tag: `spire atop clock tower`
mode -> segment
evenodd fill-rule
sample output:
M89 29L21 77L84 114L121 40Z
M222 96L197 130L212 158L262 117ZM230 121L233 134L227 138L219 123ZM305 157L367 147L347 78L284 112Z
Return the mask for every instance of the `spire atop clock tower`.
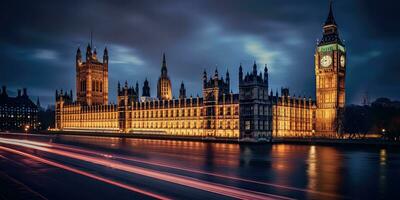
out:
M330 4L328 16L323 26L323 36L320 42L319 41L319 46L335 43L339 43L339 44L343 45L343 44L339 36L338 27L338 26L334 17L333 8L333 2L334 1L330 0Z
M335 25L335 26L337 25L333 14L333 2L334 1L330 0L330 4L329 13L324 25L325 26L331 25Z

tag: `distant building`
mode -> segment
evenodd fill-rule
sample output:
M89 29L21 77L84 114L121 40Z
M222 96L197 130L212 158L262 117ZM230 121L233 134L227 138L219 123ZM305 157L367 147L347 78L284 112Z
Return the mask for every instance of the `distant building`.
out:
M56 94L56 129L68 131L104 131L140 134L161 134L167 136L199 137L208 138L223 138L247 140L268 140L274 137L335 137L341 132L343 111L345 102L346 51L343 43L340 39L331 4L328 17L323 27L323 37L316 47L315 60L316 90L316 100L308 98L290 95L288 88L282 88L281 94L269 92L269 81L267 65L260 71L255 61L250 72L244 74L241 64L239 68L239 95L231 92L230 75L227 71L224 79L216 69L214 75L208 76L205 70L203 74L202 97L187 97L185 87L182 82L179 92L179 98L172 97L171 82L168 76L165 53L163 59L161 73L157 86L157 98L151 97L148 79L144 81L141 97L139 93L139 87L137 82L135 89L126 83L123 89L118 83L118 101L116 105L95 99L90 100L93 96L92 89L78 90L77 95L77 101L73 101L72 94ZM108 82L107 76L100 76L95 80L100 80L104 83ZM80 83L81 71L77 69L77 85ZM97 66L98 72L96 76L103 73L102 66ZM92 56L91 50L88 45L87 58ZM103 87L103 92L108 90Z
M26 87L22 90L22 95L19 89L16 97L11 97L7 94L7 90L6 86L3 86L0 92L0 130L5 131L25 131L25 127L28 130L36 130L38 127L38 107L32 102L27 93Z

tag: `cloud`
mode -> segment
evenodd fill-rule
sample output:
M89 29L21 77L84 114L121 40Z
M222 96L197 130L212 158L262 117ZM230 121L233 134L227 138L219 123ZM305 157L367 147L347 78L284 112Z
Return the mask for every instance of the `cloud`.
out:
M363 54L359 55L357 55L357 54L352 57L353 61L357 62L361 64L366 63L372 59L374 59L382 55L382 52L379 50L373 50L369 51Z
M116 45L112 45L108 48L113 52L112 55L114 56L110 57L110 64L116 64L135 65L142 65L146 62L145 61L141 59L138 55L134 55L136 54L136 50L123 46Z
M267 49L267 48L261 40L259 40L252 38L246 38L244 42L244 48L247 53L254 56L256 61L262 65L265 64L270 64L274 65L275 62L278 58L283 56L281 52L270 50L272 49Z
M32 55L33 58L41 60L57 60L58 57L57 52L53 51L54 50L42 49L35 49Z

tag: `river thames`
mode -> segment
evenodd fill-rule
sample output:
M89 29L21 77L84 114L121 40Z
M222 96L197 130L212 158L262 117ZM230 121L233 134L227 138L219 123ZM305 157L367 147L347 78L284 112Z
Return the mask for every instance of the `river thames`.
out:
M21 135L0 133L0 197L7 199L236 199L399 199L400 171L400 159L398 147L337 146L280 144L240 144L124 138L59 135Z

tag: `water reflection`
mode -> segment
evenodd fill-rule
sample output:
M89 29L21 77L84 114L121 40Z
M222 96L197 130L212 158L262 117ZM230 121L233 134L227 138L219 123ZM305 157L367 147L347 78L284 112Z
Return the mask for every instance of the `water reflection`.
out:
M331 194L339 194L342 181L342 176L339 175L343 174L342 168L343 162L342 155L335 148L331 147L319 147L312 145L314 146L309 146L308 156L306 161L307 165L307 182L308 180L307 188L311 190L324 192ZM308 194L308 199L318 199L318 196L312 193ZM327 199L330 197L324 197Z
M316 190L317 188L316 189L317 179L316 181L317 176L316 165L317 167L316 149L317 148L313 145L311 145L309 150L307 162L308 164L307 174L308 176L308 188L312 190Z
M379 153L380 163L379 181L379 190L381 195L384 196L386 192L386 181L387 183L386 176L386 164L387 158L386 149L380 149L380 155Z
M400 184L400 173L398 169L400 165L400 155L397 149L356 147L352 148L312 145L269 144L261 145L247 145L185 141L163 140L155 140L123 138L72 136L59 136L51 141L92 148L96 148L104 151L122 153L131 156L197 170L212 172L254 180L333 194L341 194L347 197L355 197L372 198L381 196L388 197L387 193L398 191L390 188ZM312 193L305 193L295 197L302 199L328 199L329 197L322 197L318 194ZM278 193L291 195L290 191L274 188ZM236 185L242 187L248 187L243 183L237 182ZM205 176L199 178L212 179L211 177ZM272 188L260 188L264 190Z

